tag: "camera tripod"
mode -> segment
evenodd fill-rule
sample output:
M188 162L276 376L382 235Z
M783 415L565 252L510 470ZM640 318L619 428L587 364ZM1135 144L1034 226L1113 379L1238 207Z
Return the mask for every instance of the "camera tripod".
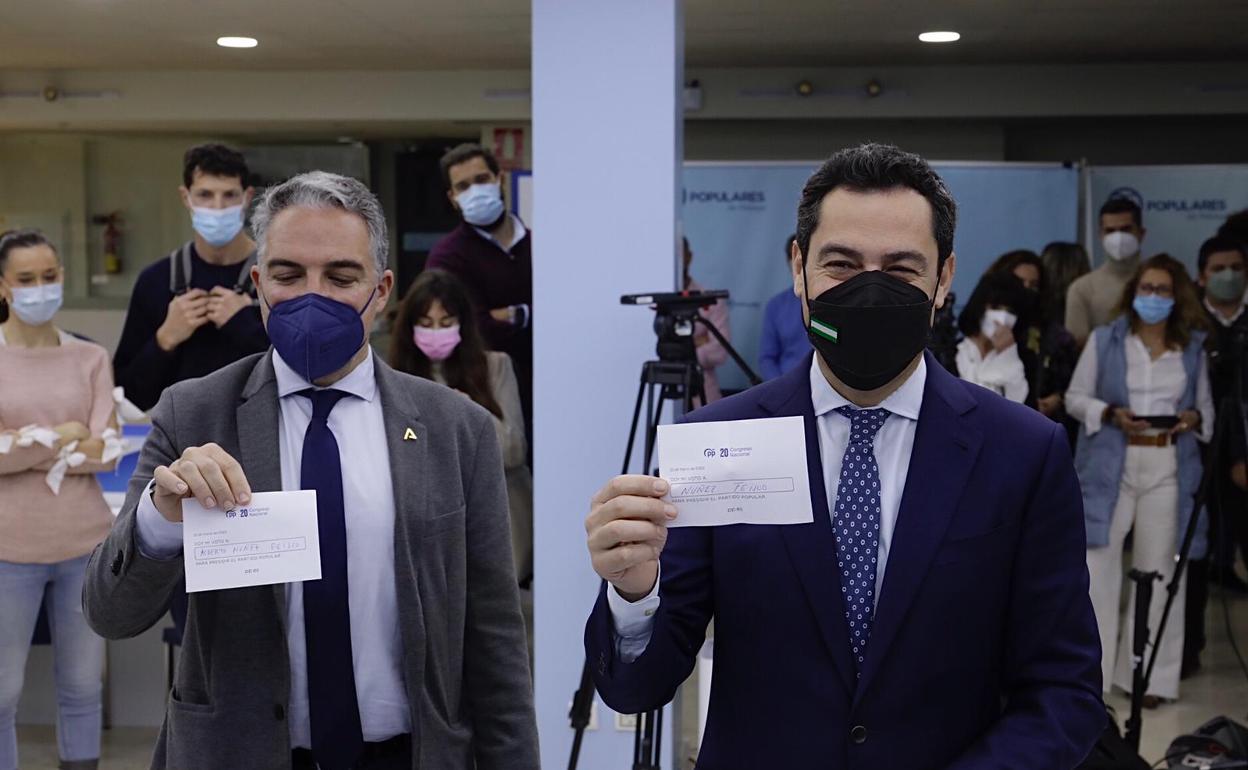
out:
M679 403L686 414L706 402L703 373L697 361L693 330L699 323L720 343L746 375L753 386L762 382L717 328L697 311L697 306L675 310L659 303L655 326L659 339L657 346L658 359L643 363L621 474L628 474L644 407L643 470L651 473L658 428L665 402ZM638 715L634 735L634 752L632 770L657 770L661 767L663 706ZM576 770L585 731L589 724L595 690L590 665L587 659L583 665L579 687L574 694L569 716L574 735L568 769Z

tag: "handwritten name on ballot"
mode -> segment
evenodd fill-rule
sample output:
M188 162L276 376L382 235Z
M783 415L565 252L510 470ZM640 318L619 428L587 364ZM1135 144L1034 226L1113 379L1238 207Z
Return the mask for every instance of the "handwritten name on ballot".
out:
M678 515L668 526L715 526L735 524L805 524L813 521L809 484L804 426L802 417L781 417L727 422L690 423L658 426L658 451L660 475L672 485L667 499L677 507Z
M184 563L188 593L321 579L316 491L301 491L254 493L249 504L228 510L206 509L191 497L183 501Z

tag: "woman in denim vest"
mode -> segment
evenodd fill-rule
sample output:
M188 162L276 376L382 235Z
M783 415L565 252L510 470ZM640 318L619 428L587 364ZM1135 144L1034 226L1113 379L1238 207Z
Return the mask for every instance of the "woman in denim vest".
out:
M1091 596L1100 628L1104 687L1131 690L1132 623L1119 613L1124 540L1134 530L1132 566L1143 571L1157 571L1167 583L1173 575L1175 557L1191 516L1202 471L1198 441L1208 442L1214 427L1214 413L1204 349L1207 322L1193 284L1182 263L1164 254L1144 261L1124 290L1117 320L1095 330L1077 364L1066 399L1068 412L1082 424L1075 458L1085 506ZM1181 585L1161 642L1157 663L1144 701L1147 708L1177 698L1183 643L1184 591ZM1154 592L1149 615L1150 633L1158 627L1166 596L1161 583ZM1204 521L1192 548L1191 558L1201 558L1206 548ZM1124 612L1133 613L1133 600Z

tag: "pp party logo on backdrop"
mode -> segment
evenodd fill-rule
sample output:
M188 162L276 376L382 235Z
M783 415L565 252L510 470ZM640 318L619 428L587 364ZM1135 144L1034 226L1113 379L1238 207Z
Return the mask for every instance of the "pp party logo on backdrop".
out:
M1126 199L1135 203L1146 216L1150 214L1178 214L1194 220L1201 219L1220 220L1225 218L1230 207L1225 197L1210 196L1147 198L1135 188L1125 186L1113 189L1106 200Z
M761 211L765 209L767 201L765 191L754 189L732 190L690 189L686 187L682 189L682 205L705 204L724 206L727 210L752 210Z

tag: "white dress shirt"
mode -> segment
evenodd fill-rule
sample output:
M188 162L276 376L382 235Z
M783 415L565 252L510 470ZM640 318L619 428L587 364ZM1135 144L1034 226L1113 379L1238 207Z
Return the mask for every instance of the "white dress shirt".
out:
M880 473L881 519L876 587L877 607L882 588L890 547L908 474L919 413L922 405L927 373L925 359L920 359L919 366L902 385L878 406L891 413L874 439L874 453ZM818 365L817 355L812 361L810 379L813 406L818 428L819 443L829 515L834 517L842 461L849 442L851 421L834 410L851 403L831 387ZM613 586L608 586L607 599L614 621L619 657L626 663L632 662L645 651L653 628L653 616L660 603L659 586L658 580L648 596L632 604L623 598ZM834 561L837 554L831 553L828 558Z
M985 357L975 340L966 337L957 347L956 360L959 375L962 379L984 387L1012 401L1022 403L1026 400L1029 390L1024 367L1016 343L1003 351L991 349Z
M346 519L349 605L354 674L364 739L374 743L411 731L409 703L404 683L394 567L395 504L388 453L382 463L378 455L388 450L371 349L363 362L331 387L351 394L336 404L327 422L338 444L342 461L344 504ZM296 394L312 386L273 352L279 400L279 446L283 490L299 490L303 441L312 413L311 400ZM302 583L286 584L287 616L287 639L291 670L289 717L292 747L311 748L311 739ZM148 558L174 558L182 550L182 525L166 521L145 492L136 511L139 547Z
M520 218L514 214L509 212L507 215L510 219L513 225L513 235L510 244L504 244L496 239L487 229L474 226L474 230L482 237L498 246L503 251L514 259L512 252L516 245L520 243L528 233L527 229Z
M1226 317L1206 298L1204 301L1204 306L1213 317L1224 327L1228 328L1232 327L1235 323L1245 312L1245 305L1241 303L1237 308L1236 312L1230 317Z
M1187 376L1181 350L1168 350L1154 360L1143 341L1134 333L1126 337L1127 382L1129 401L1125 406L1138 416L1175 416L1187 385ZM1089 435L1095 435L1103 426L1102 418L1108 403L1097 397L1098 355L1094 340L1090 340L1077 363L1065 400L1067 412L1081 422ZM1205 351L1199 353L1195 409L1201 414L1201 425L1196 434L1200 442L1211 440L1215 419Z

